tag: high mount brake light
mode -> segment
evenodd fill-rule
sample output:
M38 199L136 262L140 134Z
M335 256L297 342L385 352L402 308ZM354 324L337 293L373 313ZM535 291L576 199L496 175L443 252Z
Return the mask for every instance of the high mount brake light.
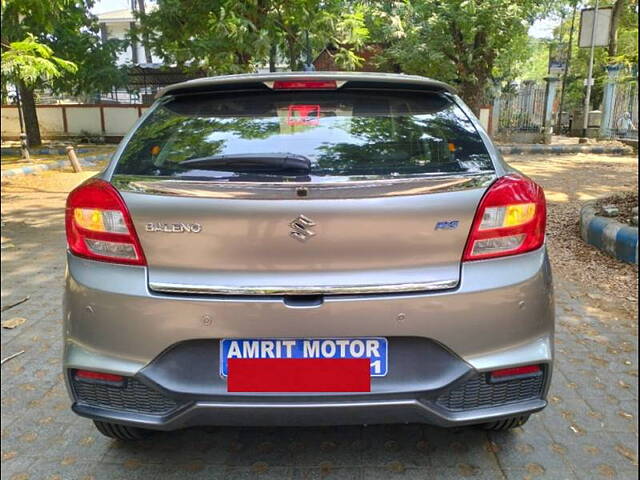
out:
M528 252L540 248L544 242L546 223L546 204L543 189L530 179L520 174L512 174L500 178L491 186L482 199L475 216L462 261L468 261L500 257Z
M68 246L71 252L75 255L90 259L114 263L122 263L136 265L146 265L146 261L138 238L125 203L115 188L109 183L99 179L89 179L71 192L67 199L65 220Z
M279 80L273 82L273 90L298 90L309 89L316 90L337 89L339 84L334 80Z

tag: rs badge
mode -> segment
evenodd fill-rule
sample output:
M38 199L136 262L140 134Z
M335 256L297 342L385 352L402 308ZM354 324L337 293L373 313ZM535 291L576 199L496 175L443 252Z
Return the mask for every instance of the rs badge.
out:
M446 221L441 221L436 224L435 229L436 230L451 230L456 229L459 225L459 221L457 220L450 220Z

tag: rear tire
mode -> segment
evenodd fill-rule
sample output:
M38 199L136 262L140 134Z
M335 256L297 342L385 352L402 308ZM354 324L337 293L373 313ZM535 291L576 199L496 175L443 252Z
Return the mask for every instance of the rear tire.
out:
M107 437L120 440L133 441L141 440L148 437L151 433L151 431L145 429L100 421L94 420L94 425L100 433Z
M493 431L507 431L521 426L525 424L529 419L530 415L523 415L521 416L513 417L493 422L480 425L483 429Z

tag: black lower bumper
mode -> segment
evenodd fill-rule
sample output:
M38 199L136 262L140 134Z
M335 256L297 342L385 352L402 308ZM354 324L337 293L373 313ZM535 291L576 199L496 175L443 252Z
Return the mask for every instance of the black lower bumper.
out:
M495 383L437 343L421 338L389 338L389 375L372 378L370 393L274 394L256 394L228 393L225 379L218 374L219 353L217 340L199 340L180 343L163 353L135 376L118 386L82 382L70 377L71 388L74 398L73 410L79 415L98 420L162 430L169 430L200 425L242 425L251 426L334 425L396 423L427 423L442 426L464 425L487 422L538 411L546 406L545 396L549 379L549 368L545 365L540 375L524 378L516 378Z
M451 412L435 409L416 400L370 400L366 402L304 404L300 403L272 403L264 404L246 403L238 404L199 402L190 405L165 417L137 414L129 412L112 410L75 403L72 408L78 415L92 419L158 430L174 430L187 427L208 425L229 426L300 426L423 423L444 427L451 427L478 424L541 411L548 403L540 398L528 401L496 407L478 409L462 412Z

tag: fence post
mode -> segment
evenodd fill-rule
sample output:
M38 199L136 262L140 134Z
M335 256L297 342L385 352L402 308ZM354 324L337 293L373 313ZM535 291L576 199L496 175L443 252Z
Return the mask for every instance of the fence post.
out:
M22 159L26 161L30 161L30 153L28 147L28 143L27 136L25 133L21 133L20 136L20 141L21 155Z
M73 146L67 146L66 148L66 152L74 172L78 173L82 171L82 169L78 160L74 149Z
M556 94L557 83L559 79L556 77L545 77L546 84L543 123L543 139L545 144L551 144L551 137L553 133L553 126L552 122L553 106Z
M615 101L617 86L616 80L621 69L621 65L613 65L611 66L607 66L606 69L608 76L607 81L604 87L602 121L601 120L600 132L601 136L606 137L613 136L616 126L614 117Z
M491 128L489 133L492 138L494 138L498 132L500 113L501 115L501 92L497 91L493 101L492 113L491 122L490 121Z

